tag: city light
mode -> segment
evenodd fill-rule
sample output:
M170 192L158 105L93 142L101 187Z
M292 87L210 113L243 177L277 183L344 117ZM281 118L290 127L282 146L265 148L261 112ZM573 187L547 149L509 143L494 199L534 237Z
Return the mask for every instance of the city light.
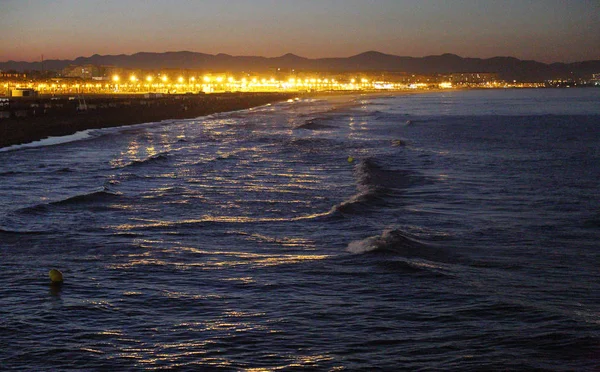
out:
M35 89L40 95L49 94L55 95L64 94L145 94L149 93L172 94L194 94L236 92L296 92L301 93L351 91L388 91L481 88L537 88L544 87L545 83L533 83L507 82L498 79L495 73L461 73L430 75L420 75L396 73L383 74L379 73L368 74L344 73L316 73L291 71L265 74L247 72L240 76L207 71L203 76L186 70L167 72L129 70L119 68L119 72L95 79L101 81L92 81L88 78L53 78L36 81L23 79L0 84L0 94L9 95L11 89L20 88ZM545 84L568 85L572 83L556 80ZM146 84L140 84L140 80L144 80ZM175 77L170 81L169 74Z

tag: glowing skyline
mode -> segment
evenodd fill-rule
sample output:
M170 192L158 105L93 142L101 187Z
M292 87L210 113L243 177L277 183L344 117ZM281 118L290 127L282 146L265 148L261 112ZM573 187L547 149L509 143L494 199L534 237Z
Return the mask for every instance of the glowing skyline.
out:
M329 0L319 1L263 0L197 1L179 0L163 1L157 0L95 1L58 0L50 2L38 0L3 0L0 4L0 60L37 61L43 54L45 59L69 59L96 54L133 54L137 52L159 52L187 50L212 54L253 55L270 57L293 53L307 58L346 57L370 50L396 55L417 57L453 53L465 57L489 58L496 56L509 56L546 62L567 62L600 59L600 3L594 0L562 1L558 0L498 1L455 0L451 1L404 0Z

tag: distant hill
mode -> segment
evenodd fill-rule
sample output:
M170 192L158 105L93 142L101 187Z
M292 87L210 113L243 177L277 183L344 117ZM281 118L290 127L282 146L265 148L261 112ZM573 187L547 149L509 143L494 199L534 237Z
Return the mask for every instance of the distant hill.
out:
M508 80L531 81L541 81L547 79L588 77L594 73L600 73L600 60L571 63L557 63L547 64L535 61L521 60L511 57L497 57L485 59L475 58L465 58L452 54L445 54L418 58L398 56L371 51L345 58L330 58L310 59L291 54L271 58L255 56L233 56L225 54L214 55L187 51L152 53L143 52L130 55L94 55L90 57L80 57L74 60L44 60L44 69L58 71L69 65L82 65L86 64L115 66L124 68L147 69L173 68L178 69L197 69L218 72L232 72L249 71L262 72L278 68L305 71L373 72L377 71L404 72L414 74L425 74L467 72L497 72L501 78ZM21 71L42 69L42 62L23 62L9 61L0 63L0 70L14 70Z

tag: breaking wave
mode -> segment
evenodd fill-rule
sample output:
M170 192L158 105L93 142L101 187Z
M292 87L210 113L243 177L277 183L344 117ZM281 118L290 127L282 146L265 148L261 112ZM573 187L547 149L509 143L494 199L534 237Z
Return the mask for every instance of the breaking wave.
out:
M123 195L120 193L109 191L105 188L100 189L100 190L77 195L60 200L35 205L26 207L17 210L15 211L21 214L34 214L46 212L52 207L73 205L80 204L89 204L109 202Z
M52 205L64 205L86 203L94 203L103 202L115 199L121 195L120 193L112 192L105 189L100 190L89 193L77 195L69 198L49 203Z
M451 264L470 265L471 261L467 260L459 254L455 253L448 247L444 247L430 241L425 242L408 233L399 229L386 229L379 235L371 236L364 239L350 242L347 247L346 251L353 254L392 254L410 260L410 266L418 266L419 268L436 269L441 269L440 264Z
M356 254L360 254L379 251L386 251L400 254L406 257L421 257L426 249L430 247L418 240L399 230L389 230L385 230L381 235L372 236L359 241L354 241L348 244L347 251Z
M167 152L161 152L144 159L138 160L132 160L134 161L118 164L114 168L118 168L135 167L140 166L166 160L169 156Z
M376 163L373 159L368 158L359 161L355 167L355 174L358 192L349 199L334 207L334 210L345 213L352 213L360 210L369 205L379 202L383 202L385 197L391 195L394 191L408 187L415 183L415 176L414 172L385 169Z
M330 118L313 118L307 120L302 124L298 126L297 125L294 129L314 130L329 129L334 127L330 125L323 124L323 121L328 121L332 119Z

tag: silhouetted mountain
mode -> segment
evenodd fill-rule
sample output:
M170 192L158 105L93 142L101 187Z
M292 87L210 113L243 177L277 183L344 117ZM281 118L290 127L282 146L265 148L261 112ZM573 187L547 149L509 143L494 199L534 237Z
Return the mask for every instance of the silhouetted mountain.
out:
M424 74L472 72L497 72L502 79L525 81L541 81L547 79L588 77L593 73L600 73L600 60L571 63L557 63L547 64L535 61L521 60L511 57L497 57L485 59L475 58L465 58L452 54L444 54L419 58L390 55L374 51L370 51L346 58L331 58L309 59L289 53L279 57L270 58L255 56L233 56L226 54L215 55L185 51L176 52L154 53L142 52L131 55L94 55L90 57L80 57L73 60L45 60L43 68L47 70L60 70L70 65L81 65L88 64L140 69L160 69L164 68L193 69L220 72L254 71L258 72L271 71L275 69L332 72L373 72L377 71L400 72L415 74ZM42 70L42 62L21 62L10 61L0 63L0 70Z

